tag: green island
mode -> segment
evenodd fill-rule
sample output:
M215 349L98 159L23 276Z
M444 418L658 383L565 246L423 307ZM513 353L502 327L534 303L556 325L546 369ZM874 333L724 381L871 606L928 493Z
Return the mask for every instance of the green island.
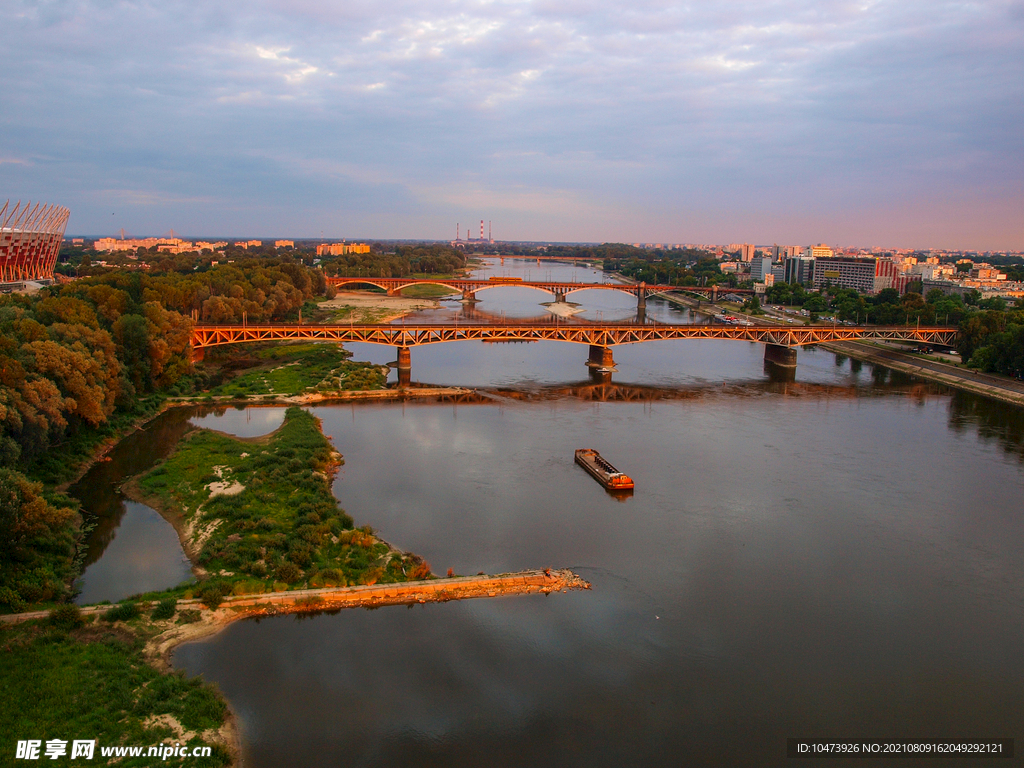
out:
M167 459L124 488L128 494L160 510L176 525L185 547L204 579L194 593L214 608L226 594L257 594L294 588L389 583L430 577L430 567L416 556L394 550L376 537L368 526L356 529L351 517L339 508L331 490L331 477L341 458L320 430L318 419L295 405L287 410L283 425L267 438L241 439L202 429L190 433ZM182 596L192 598L191 587Z
M294 344L266 346L249 345L233 348L226 348L208 356L205 367L220 366L222 382L206 390L209 397L243 399L257 395L276 395L295 396L312 393L325 394L346 391L363 391L385 389L388 371L385 367L351 360L351 353L334 344Z
M53 608L47 618L3 626L0 647L7 662L0 671L0 691L6 704L0 716L3 732L59 738L96 738L101 746L148 746L165 742L212 747L209 757L186 759L190 765L219 766L231 764L237 743L225 702L215 688L170 670L153 644L171 631L203 620L201 609L178 610L178 600L198 598L206 609L216 609L227 595L254 595L311 587L385 584L433 578L428 564L416 555L398 551L376 537L369 526L355 528L352 518L340 509L331 491L331 477L341 461L313 415L292 405L275 433L255 439L234 438L205 428L191 431L165 460L125 485L125 493L157 508L174 524L201 580L159 592L134 596L97 614L83 616L77 606L65 604ZM73 541L66 523L76 515L71 508L49 508L42 495L42 484L20 481L27 507L49 516L64 538L55 537L50 547L60 544L65 570L49 574L53 581L70 576ZM124 759L123 765L147 765L146 757ZM186 758L170 758L167 765L184 765Z

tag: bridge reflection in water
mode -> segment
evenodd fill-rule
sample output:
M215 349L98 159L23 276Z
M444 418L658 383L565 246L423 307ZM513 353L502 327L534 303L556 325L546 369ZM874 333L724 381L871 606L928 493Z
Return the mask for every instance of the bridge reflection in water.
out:
M616 402L649 403L661 401L698 400L727 393L730 397L743 396L759 397L766 393L795 397L848 399L870 397L888 397L896 393L908 396L922 402L931 397L950 397L950 390L940 384L925 382L908 375L879 366L872 366L871 380L850 384L836 384L793 381L790 377L732 381L719 384L700 384L685 386L660 386L614 381L611 372L593 373L590 379L563 384L526 388L519 386L512 388L481 388L476 390L444 392L444 386L427 383L409 383L408 388L440 390L430 401L457 405L493 404L496 399L529 402L569 398L593 402ZM1023 417L1017 424L1018 444L1024 444L1024 432L1018 425L1024 422Z

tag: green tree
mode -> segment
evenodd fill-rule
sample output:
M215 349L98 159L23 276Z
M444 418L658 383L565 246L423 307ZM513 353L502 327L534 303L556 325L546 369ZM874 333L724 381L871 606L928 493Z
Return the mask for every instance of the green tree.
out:
M137 392L149 391L151 383L150 377L152 366L150 355L151 338L147 319L139 314L127 314L119 317L113 324L112 333L117 346L117 355L122 364L124 373Z

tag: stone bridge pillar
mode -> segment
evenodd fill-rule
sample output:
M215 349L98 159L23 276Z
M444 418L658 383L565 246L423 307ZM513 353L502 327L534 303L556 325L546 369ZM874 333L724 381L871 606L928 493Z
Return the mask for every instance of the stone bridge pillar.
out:
M566 293L556 290L554 292L554 301L557 303L562 303L566 302Z
M771 363L777 366L788 368L796 368L797 364L797 348L773 344L765 344L765 350L764 359L766 363Z
M462 297L461 302L466 303L473 304L479 302L475 295L475 292L467 289L462 291Z
M712 304L716 303L717 299L718 288L717 284L712 286L711 296L710 300Z
M193 347L192 352L191 359L193 363L202 362L205 356L205 348L200 347L200 348Z
M397 367L400 369L411 369L411 348L406 346L401 346L397 348L398 355L397 360Z
M645 282L640 282L637 294L638 300L637 307L638 311L646 309L646 305L647 291Z
M398 382L400 387L406 387L410 385L411 381L411 347L401 346L397 348L398 354L397 362Z
M613 353L610 347L598 345L590 345L587 365L592 368L597 368L614 369L614 364Z

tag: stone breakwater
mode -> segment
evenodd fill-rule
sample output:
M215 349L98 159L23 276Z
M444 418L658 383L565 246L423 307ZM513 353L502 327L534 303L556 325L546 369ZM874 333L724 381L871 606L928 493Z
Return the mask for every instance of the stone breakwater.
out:
M456 577L391 584L296 590L287 592L227 598L220 608L225 609L244 608L245 615L281 612L429 602L539 592L546 593L590 588L590 584L570 570L539 570L489 576L483 575ZM179 606L186 607L184 600Z
M178 645L208 637L234 621L246 618L362 607L376 607L522 594L564 592L591 588L590 584L569 569L543 569L496 575L464 576L389 584L295 590L257 595L229 596L214 610L207 609L197 600L182 600L178 602L178 610L201 610L198 621L186 624L167 623L167 628L147 642L147 654L158 668L169 669L169 653ZM108 610L109 605L83 609L83 613Z
M330 610L342 608L433 602L515 594L546 593L590 588L590 584L569 569L545 569L495 575L463 576L390 584L331 587L226 597L217 609L209 610L197 599L177 601L177 610L201 610L204 615L200 622L221 625L246 617L308 611ZM48 610L0 616L0 623L13 623L47 617ZM108 604L81 608L82 616L101 615L112 607Z

